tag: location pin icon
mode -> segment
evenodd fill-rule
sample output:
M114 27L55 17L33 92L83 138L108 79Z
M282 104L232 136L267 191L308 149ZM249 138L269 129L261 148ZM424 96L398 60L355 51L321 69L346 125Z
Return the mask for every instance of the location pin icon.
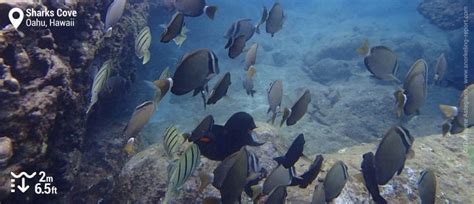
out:
M24 14L22 10L18 8L12 8L9 12L9 19L11 23L15 28L15 29L19 29L18 28L22 22L24 17ZM14 15L16 12L18 15L17 19L16 17L15 19Z

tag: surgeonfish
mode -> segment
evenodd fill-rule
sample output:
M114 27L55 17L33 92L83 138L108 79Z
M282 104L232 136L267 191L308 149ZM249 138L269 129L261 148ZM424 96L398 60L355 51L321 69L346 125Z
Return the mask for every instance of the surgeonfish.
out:
M160 79L153 82L153 83L156 87L155 99L154 100L157 105L163 98L167 93L173 85L173 81L172 78L168 78L166 79Z
M408 130L401 126L394 126L388 130L379 144L375 154L374 162L377 184L380 185L385 185L391 180L396 172L398 176L401 173L404 167L407 156L413 150L411 149L414 139L411 135Z
M201 151L202 155L211 160L221 161L230 155L240 150L244 145L255 146L259 146L265 144L258 141L252 133L256 126L252 116L245 112L237 112L228 119L224 126L214 124L208 133L200 135L200 137L191 137L193 142L198 145Z
M247 95L253 96L254 95L256 91L254 89L253 76L255 75L256 71L256 69L252 66L250 66L250 67L247 71L245 75L242 77L243 87L246 91Z
M365 39L361 47L357 48L356 50L359 55L367 56L369 53L369 46L368 39Z
M174 2L174 6L176 10L182 13L186 16L193 17L201 16L204 12L210 19L214 19L215 15L215 13L218 9L217 6L210 5L206 5L206 1L204 0L175 0Z
M437 179L435 174L433 170L428 169L428 170L423 171L420 173L420 177L417 183L418 187L419 196L422 204L434 204L436 200Z
M395 94L398 108L397 113L403 113L407 116L415 114L419 114L420 108L425 104L427 97L428 68L426 62L422 59L415 62L410 69L405 79L403 86L403 90L398 90ZM399 92L403 92L403 94Z
M474 125L474 84L471 84L464 89L460 96L459 103L458 107L454 106L440 105L440 109L447 119L443 124L444 129L445 127L444 135L448 132L452 134L456 134L462 132L466 128L468 128Z
M324 184L325 196L326 202L330 202L334 199L338 197L342 191L349 177L347 170L348 170L346 165L341 161L337 161L330 169L327 173L325 178L324 180Z
M286 188L288 187L284 185L276 187L274 190L273 190L265 201L264 204L285 204L286 202L286 198L288 194Z
M194 144L190 144L186 149L181 155L179 159L174 163L173 163L169 172L168 180L168 184L163 203L168 204L177 191L179 191L184 184L200 164L200 153L199 148Z
M444 53L443 53L437 58L436 63L434 70L434 77L433 79L435 84L439 85L443 80L447 71L448 67L447 66L447 61L445 57Z
M387 202L380 194L379 188L377 183L374 162L374 155L372 152L368 152L363 155L363 160L361 164L362 173L364 180L365 185L371 196L374 202L378 204L386 204Z
M184 55L179 63L175 72L173 76L173 85L171 89L171 92L176 95L183 95L188 93L194 90L193 97L200 92L203 99L204 107L206 107L206 98L203 91L208 87L207 82L211 79L216 75L219 74L219 69L217 56L209 49L203 49L195 50Z
M267 195L268 195L273 191L280 186L287 186L291 184L292 179L294 175L292 175L292 168L288 169L281 165L279 165L273 169L264 182L263 187L263 193Z
M199 175L200 181L200 185L197 192L202 193L203 191L207 186L213 182L214 176L212 173L208 172L200 171L198 175Z
M185 139L181 133L174 125L170 125L170 126L166 128L163 137L163 146L168 157L168 158L173 159L185 141Z
M91 90L91 96L90 103L86 111L86 114L89 114L92 109L93 106L97 103L99 94L104 87L105 89L105 85L112 71L112 60L106 60L102 65L100 69L95 76L93 82Z
M396 76L398 69L398 61L397 57L393 51L387 47L383 46L377 46L371 48L368 55L366 55L364 59L364 63L369 72L376 78L382 80L394 80L400 83L400 80Z
M186 28L188 27L183 26L183 27L180 34L173 39L173 40L178 47L181 47L183 43L184 43L187 38L187 34L190 30Z
M271 34L272 38L274 35L274 34L282 29L283 23L285 18L282 6L277 2L276 1L269 12L268 17L266 21L266 32Z
M299 179L298 177L294 177L290 186L298 185L301 188L305 188L309 185L316 179L318 175L321 170L323 162L324 159L323 159L322 155L317 155L312 163L306 172L299 176L301 178Z
M162 72L160 75L159 79L166 79L171 77L170 70L169 66L168 68L167 66Z
M179 45L181 45L183 41L184 42L186 36L186 32L188 31L185 26L184 20L184 16L181 12L176 12L172 17L169 23L165 26L163 26L164 30L161 34L160 38L160 42L167 43L175 39L179 36L185 37Z
M246 43L246 40L244 35L241 35L235 39L233 43L229 48L228 53L229 58L233 59L237 57L242 53Z
M113 26L119 21L123 14L127 0L114 0L109 6L107 10L105 21L105 32L109 32L111 31Z
M262 15L260 20L257 24L255 28L256 28L255 31L258 34L260 34L260 28L259 30L260 25L264 24L268 17L268 11L266 7L264 6L263 5Z
M209 115L205 117L191 133L190 138L189 136L188 141L193 142L201 139L202 140L205 142L209 142L206 140L210 139L205 135L210 133L214 124L214 119L212 115Z
M148 122L151 117L154 113L156 109L156 104L152 101L147 101L137 106L124 130L123 134L126 138L135 137L142 129Z
M228 41L225 46L225 50L226 49L232 46L237 38L243 35L246 42L247 41L254 35L255 29L254 25L252 25L251 20L252 19L239 19L231 25L231 26L226 32L224 36ZM239 45L242 46L242 43Z
M253 43L250 47L248 51L247 52L245 60L246 65L245 70L246 72L251 66L255 65L257 52L258 46L258 44L257 43Z
M283 96L283 84L282 80L275 80L275 81L271 83L267 93L268 93L268 97L267 97L269 105L269 110L268 108L267 114L271 111L273 114L271 120L273 125L276 115L280 108Z
M226 72L219 80L209 94L209 96L207 102L208 105L213 104L214 104L219 100L228 94L227 93L227 92L231 84L231 79L230 72Z
M143 58L142 64L146 64L150 59L150 53L149 48L151 44L151 35L150 28L147 26L146 26L139 32L135 39L135 52L138 58Z
M303 154L303 152L305 141L304 136L303 134L299 134L293 141L285 155L283 156L277 157L273 159L278 162L278 163L286 168L289 168L293 166L299 159Z
M124 151L129 155L134 154L136 152L135 149L135 143L136 139L132 137L128 139L126 144L124 148Z
M324 187L324 183L318 183L320 184L316 185L314 190L312 199L311 204L326 204L325 192Z
M307 89L306 89L303 94L294 104L291 109L290 114L286 120L287 127L288 126L290 126L296 124L305 114L307 112L308 106L311 101L311 95L309 90Z
M248 160L247 151L245 147L243 147L238 151L229 156L225 159L218 165L214 171L214 180L212 185L220 191L222 203L241 203L241 195L245 185L248 173Z

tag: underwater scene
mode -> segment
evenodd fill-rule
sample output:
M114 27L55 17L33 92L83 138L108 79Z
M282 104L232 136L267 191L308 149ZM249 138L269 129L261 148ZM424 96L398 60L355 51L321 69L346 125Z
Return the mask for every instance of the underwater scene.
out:
M376 203L474 203L474 58L473 37L474 2L470 0L250 0L231 1L226 0L0 0L0 203L199 203L210 204L259 203L263 204Z

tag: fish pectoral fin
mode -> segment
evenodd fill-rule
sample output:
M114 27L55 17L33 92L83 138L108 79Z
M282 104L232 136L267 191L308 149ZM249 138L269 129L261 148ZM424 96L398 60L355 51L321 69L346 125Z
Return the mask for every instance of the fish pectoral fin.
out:
M151 55L149 50L147 50L144 52L143 59L142 65L143 64L145 64L149 62L151 56L149 55Z

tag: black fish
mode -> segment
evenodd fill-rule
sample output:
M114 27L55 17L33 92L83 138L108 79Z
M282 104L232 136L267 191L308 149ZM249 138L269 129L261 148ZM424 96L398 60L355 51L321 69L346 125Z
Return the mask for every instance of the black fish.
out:
M323 159L322 155L317 155L308 170L300 176L298 177L294 177L290 186L295 186L297 185L301 188L305 188L309 185L316 179L318 175L321 170L324 158Z
M251 115L247 113L243 112L238 112L231 116L224 126L218 125L213 125L209 133L209 134L202 136L194 141L199 147L201 151L202 155L209 159L218 161L222 161L228 156L240 150L243 146L247 145L252 146L258 146L264 144L255 140L255 139L251 133L256 127L255 123Z
M205 117L200 123L192 132L189 138L187 139L192 142L193 142L201 138L207 134L212 130L212 126L214 125L214 120L212 115L209 115Z
M286 168L289 168L293 166L298 160L302 155L304 147L305 142L303 134L299 134L295 139L284 156L282 156L274 158L275 161L282 165Z
M361 164L361 167L365 184L366 187L372 197L373 200L378 204L386 204L387 202L380 194L379 188L377 183L375 170L374 161L374 155L372 152L368 152L363 155L363 160Z
M208 106L210 104L214 104L223 97L226 96L228 89L231 84L231 77L229 72L227 72L216 84L215 86L210 93L207 102Z

